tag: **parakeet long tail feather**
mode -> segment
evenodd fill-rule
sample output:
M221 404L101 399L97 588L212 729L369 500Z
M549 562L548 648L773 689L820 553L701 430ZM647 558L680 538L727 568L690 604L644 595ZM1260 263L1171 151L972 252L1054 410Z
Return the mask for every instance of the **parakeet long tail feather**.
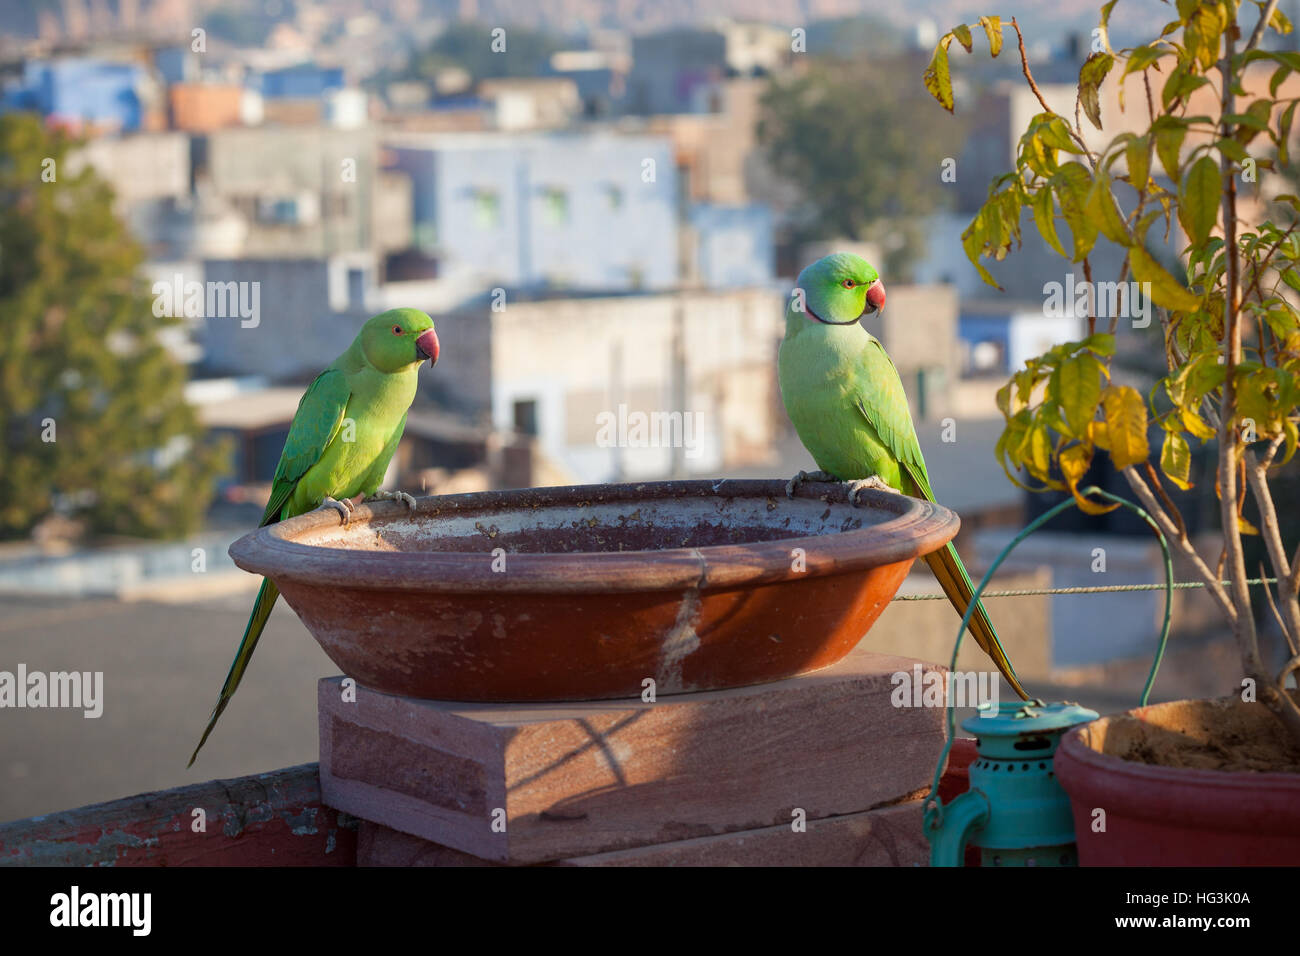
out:
M960 615L964 615L971 602L974 588L964 566L953 545L949 544L943 548L925 556L926 561L937 579L942 589ZM1022 699L1028 700L1029 696L1020 684L1014 670L1001 645L994 627L981 601L969 622L969 628L977 643L988 655L1011 686Z
M205 743L239 684L279 594L278 588L268 579L264 579L255 601L254 606L232 665L219 694L219 698L201 738L186 767L192 766L199 752Z

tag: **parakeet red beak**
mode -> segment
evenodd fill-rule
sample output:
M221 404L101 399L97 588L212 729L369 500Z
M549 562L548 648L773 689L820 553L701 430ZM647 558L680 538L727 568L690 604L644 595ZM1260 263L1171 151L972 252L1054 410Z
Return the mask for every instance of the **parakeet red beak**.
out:
M883 283L878 279L868 287L865 294L866 302L865 312L874 313L882 309L885 303L886 295Z
M434 329L431 328L418 336L416 340L417 351L423 357L429 358L431 367L438 361L440 345Z

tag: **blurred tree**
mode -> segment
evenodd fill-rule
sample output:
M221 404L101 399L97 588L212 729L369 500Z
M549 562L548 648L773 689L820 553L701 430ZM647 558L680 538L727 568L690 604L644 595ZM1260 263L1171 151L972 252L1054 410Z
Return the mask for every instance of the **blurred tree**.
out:
M520 27L507 28L504 36L505 50L498 53L493 47L493 28L475 23L452 23L425 51L412 57L408 71L411 77L432 80L440 69L457 66L466 70L476 82L485 78L545 76L551 73L550 60L552 54L564 48L563 40L549 34Z
M916 87L925 63L912 58L846 60L819 56L792 78L774 78L764 97L758 137L775 172L799 189L804 205L794 216L795 240L845 237L876 242L882 250L884 275L907 281L913 265L924 250L924 217L948 205L953 189L941 180L943 159L957 156L965 133Z
M182 394L187 370L162 343L163 332L184 320L154 316L152 299L137 272L143 253L113 213L111 189L88 168L74 175L68 164L69 138L46 129L34 114L0 114L0 442L0 537L22 536L52 512L79 519L93 532L161 536L188 533L199 525L212 495L213 480L224 464L222 451L201 441L202 429Z

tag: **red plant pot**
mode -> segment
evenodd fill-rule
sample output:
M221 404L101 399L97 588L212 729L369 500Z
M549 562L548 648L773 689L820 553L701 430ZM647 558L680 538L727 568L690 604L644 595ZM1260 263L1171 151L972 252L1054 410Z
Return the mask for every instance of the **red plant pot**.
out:
M1226 711L1247 708L1262 734L1282 732L1261 704L1194 700L1149 706L1080 726L1066 735L1054 758L1055 773L1071 799L1080 866L1198 866L1295 865L1300 862L1300 773L1232 771L1156 765L1123 758L1120 754L1140 752L1162 736L1175 735L1195 740L1215 729L1216 717Z

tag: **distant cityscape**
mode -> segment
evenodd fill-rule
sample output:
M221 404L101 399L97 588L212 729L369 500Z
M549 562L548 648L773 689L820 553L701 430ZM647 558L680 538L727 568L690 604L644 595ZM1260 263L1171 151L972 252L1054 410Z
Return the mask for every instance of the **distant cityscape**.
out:
M757 140L764 90L852 32L833 21L797 29L773 22L725 19L640 32L604 26L540 33L490 27L496 4L295 2L234 5L122 2L39 4L15 23L1 71L5 111L31 111L87 140L77 156L113 186L118 212L147 251L146 278L159 290L204 289L202 309L186 308L190 333L173 346L192 371L188 393L209 429L234 438L234 468L221 484L226 501L254 500L271 475L301 386L328 362L366 316L402 304L435 314L449 357L427 380L390 480L425 492L553 481L581 482L771 468L787 429L772 371L788 283L813 254L848 245L878 260L880 251L847 235L795 242L799 192L773 172ZM1002 79L1015 63L973 65L960 91L974 118L958 166L950 201L924 228L928 239L911 287L894 286L881 334L898 364L919 419L995 415L990 374L1004 372L1045 343L1077 335L1080 316L1043 314L1042 276L1059 278L1063 267L1043 248L1038 265L1003 276L1006 295L996 296L964 261L959 236L991 178L1013 165L1016 131L1035 107L1026 89ZM621 404L633 410L677 409L698 416L700 449L688 457L671 444L605 448L596 443L596 416ZM848 23L907 69L916 69L940 32L931 18L901 29L882 19ZM1071 99L1085 38L1067 33L1036 46L1040 79L1050 96ZM479 45L456 56L427 56L441 37ZM605 4L576 5L574 24L605 22ZM256 292L259 316L239 315L235 291ZM823 4L805 13L845 16L849 5ZM620 19L638 23L637 10L617 6ZM797 15L772 4L773 19Z
M58 513L0 545L0 597L34 604L8 623L10 643L43 655L56 633L80 653L87 619L103 613L123 636L92 642L150 695L164 685L175 699L140 711L140 727L171 732L161 713L192 716L195 688L227 664L257 578L235 569L226 548L258 523L303 388L343 350L366 318L396 306L429 312L442 344L438 366L426 368L384 486L420 496L508 488L699 477L786 478L813 464L789 426L775 374L786 305L800 268L833 249L857 252L881 268L889 304L863 324L885 344L903 380L937 499L962 515L960 545L973 570L988 563L1045 500L1009 482L994 451L1004 425L995 393L1027 358L1088 333L1089 307L1075 293L1088 277L1025 227L1022 247L988 267L1002 289L983 283L961 241L994 179L1014 169L1023 130L1043 106L1025 83L1011 33L1001 58L953 50L955 117L927 98L920 76L940 35L988 10L955 0L900 5L839 0L371 0L47 0L0 0L0 112L77 138L58 182L89 168L112 189L114 210L144 252L138 278L157 314L181 317L164 341L205 435L231 450L201 530L176 541L89 535ZM864 165L887 208L907 189L926 191L924 212L905 216L911 237L831 225L811 214L810 186L784 169L771 148L775 92L852 65L869 64L898 87L841 86L848 108L880 107L869 137L828 139L823 151L856 150L824 174L831 205L859 203L847 181ZM1023 677L1111 684L1111 661L1146 660L1163 598L1147 591L1100 606L1078 595L1044 596L998 613L998 625ZM1094 549L1109 553L1108 585L1158 581L1164 564L1144 525L1124 513L1064 520L1018 551L1010 587L1095 584ZM997 12L1019 16L1039 93L1055 112L1075 116L1079 69L1096 43L1097 0L1020 0ZM946 659L955 622L946 603L899 603L873 632L877 649ZM1161 362L1159 325L1133 291L1113 376L1146 390L1142 363ZM0 776L68 782L69 793L46 797L14 786L11 815L87 801L70 775L51 769L64 747L31 748ZM1157 34L1168 7L1151 0L1117 6L1109 40ZM265 768L315 753L316 705L304 695L293 746L266 746ZM96 771L121 793L177 783L170 767L151 776L114 766ZM1186 632L1210 627L1215 610L1203 593L1179 592L1176 619ZM324 664L313 643L286 655L267 692ZM1099 91L1106 142L1129 125L1113 83ZM1119 254L1102 239L1090 254L1093 278L1116 280ZM302 628L283 607L271 619L284 647ZM214 772L245 772L253 758L234 746ZM1163 251L1168 262L1182 241L1174 220ZM96 744L88 752L116 762L120 747ZM1300 96L1300 75L1290 75L1278 95ZM237 743L268 735L251 721ZM928 575L904 589L933 591ZM1191 492L1214 496L1212 476ZM1300 0L1281 4L1300 23ZM1246 78L1266 90L1269 72Z

